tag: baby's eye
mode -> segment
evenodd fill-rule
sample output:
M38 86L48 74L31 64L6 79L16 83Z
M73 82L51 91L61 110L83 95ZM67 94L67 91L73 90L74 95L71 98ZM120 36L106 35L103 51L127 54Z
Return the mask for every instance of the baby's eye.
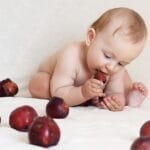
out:
M105 53L104 54L105 58L109 59L113 58L111 56Z
M120 66L124 66L124 64L120 63L117 64Z

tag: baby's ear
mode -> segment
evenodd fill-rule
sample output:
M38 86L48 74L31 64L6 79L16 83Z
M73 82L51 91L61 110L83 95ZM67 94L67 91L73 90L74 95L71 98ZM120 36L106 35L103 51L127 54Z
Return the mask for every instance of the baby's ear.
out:
M96 35L95 29L93 28L89 28L87 32L86 43L87 46L91 46L90 45L93 41Z

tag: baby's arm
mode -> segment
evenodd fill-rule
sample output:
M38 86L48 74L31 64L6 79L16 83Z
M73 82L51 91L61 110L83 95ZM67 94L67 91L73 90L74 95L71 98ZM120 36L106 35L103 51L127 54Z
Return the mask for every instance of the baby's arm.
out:
M119 100L122 104L123 105L121 106L126 105L133 107L137 107L140 106L142 102L143 102L147 95L147 89L145 85L140 82L138 82L132 83L132 81L129 75L126 70L125 70L123 74L116 74L112 79L108 85L106 89L106 92L108 96L106 96L107 100L106 101L112 99L109 95L110 92L111 94L110 95L116 95L116 100ZM118 95L117 93L118 90ZM104 100L105 101L105 97Z
M110 77L110 79L105 89L105 91L106 95L101 103L102 107L106 109L108 109L112 111L119 111L123 109L125 105L126 101L125 97L124 80L124 75L125 71L123 68L122 70L117 73L116 73Z
M102 90L100 89L96 91L94 91L90 90L95 88L91 88L94 83L95 86L99 86L97 85L100 84L98 80L92 79L87 80L84 84L85 85L75 86L76 77L78 72L78 64L75 59L74 59L67 53L68 54L64 54L59 58L54 70L54 72L51 81L51 88L50 86L51 91L51 95L54 96L62 97L66 102L69 106L74 106L83 103L92 97L97 96L103 95Z

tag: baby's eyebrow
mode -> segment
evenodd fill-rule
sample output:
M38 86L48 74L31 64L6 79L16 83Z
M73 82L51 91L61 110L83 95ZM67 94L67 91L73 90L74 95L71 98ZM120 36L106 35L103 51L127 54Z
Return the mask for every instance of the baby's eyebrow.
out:
M124 66L129 64L130 62L125 61L122 61L118 62L118 63Z
M113 51L108 50L104 51L114 57L116 57L115 53L111 52Z
M114 37L115 35L121 28L121 25L120 27L116 28L114 32L112 34Z
M126 65L130 63L131 62L122 61L119 63L124 64Z

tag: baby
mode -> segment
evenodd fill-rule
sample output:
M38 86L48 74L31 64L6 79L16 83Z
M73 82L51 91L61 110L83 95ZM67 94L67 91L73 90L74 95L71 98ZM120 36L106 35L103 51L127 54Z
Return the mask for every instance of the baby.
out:
M133 61L141 52L144 46L147 36L147 31L146 26L143 20L140 15L136 12L130 9L121 7L108 10L89 27L86 37L85 41L75 42L61 49L48 57L40 66L37 73L33 77L29 84L29 90L34 98L39 98L48 99L52 96L62 97L70 107L71 106L79 105L86 102L90 99L92 99L94 105L101 108L107 109L111 111L119 111L123 110L124 106L127 105L135 107L139 106L143 101L147 95L148 92L146 87L142 83L138 82L133 83L125 67L127 65ZM97 71L104 73L108 79L105 85L102 81L101 81L94 78L94 76ZM95 99L95 97L102 97L104 100Z

